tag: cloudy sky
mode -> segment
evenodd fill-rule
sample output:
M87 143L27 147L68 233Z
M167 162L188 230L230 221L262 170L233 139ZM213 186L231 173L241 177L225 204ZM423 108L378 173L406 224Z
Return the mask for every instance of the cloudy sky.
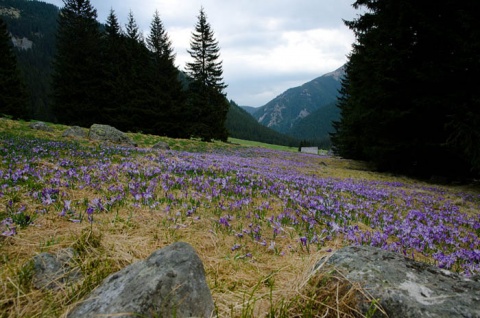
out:
M158 10L163 23L172 41L176 55L176 64L184 71L186 61L191 61L187 51L200 8L203 6L209 22L219 43L225 81L228 86L226 90L228 98L243 106L262 106L289 88L298 86L326 73L333 71L343 65L354 41L353 33L343 24L342 19L351 20L359 14L352 6L353 0L124 0L120 1L106 0L90 0L91 4L97 9L99 22L104 22L111 8L114 9L122 25L126 23L128 13L131 9L137 22L143 32L147 35L154 11ZM62 0L43 0L62 7Z

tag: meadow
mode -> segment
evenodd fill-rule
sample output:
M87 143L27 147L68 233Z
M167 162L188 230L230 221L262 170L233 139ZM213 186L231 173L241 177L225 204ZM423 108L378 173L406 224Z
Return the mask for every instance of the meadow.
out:
M366 164L328 156L314 155L230 143L204 143L194 140L177 140L138 134L130 134L140 147L128 148L60 137L66 126L51 125L53 132L31 131L26 123L0 119L0 317L59 317L97 286L106 276L148 256L156 250L177 241L190 242L203 261L208 281L219 317L243 317L360 316L349 302L339 306L338 293L342 280L332 276L333 285L326 280L312 282L310 271L318 260L347 245L369 245L378 247L469 276L480 274L480 192L476 187L435 185L403 177L371 171ZM74 285L58 291L37 290L32 287L32 257L42 252L53 252L71 246L77 251L76 264L84 278ZM159 141L167 142L172 150L154 150L149 147ZM325 287L325 293L308 291L308 286ZM346 290L343 298L347 301L350 293Z

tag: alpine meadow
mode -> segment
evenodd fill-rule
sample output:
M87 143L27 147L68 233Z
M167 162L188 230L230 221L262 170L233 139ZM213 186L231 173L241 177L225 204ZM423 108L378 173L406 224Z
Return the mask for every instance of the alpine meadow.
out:
M475 79L480 73L480 39L479 2L442 0L429 4L411 0L351 0L358 17L343 22L356 36L346 64L301 86L290 89L260 108L242 107L227 98L221 38L217 38L206 7L199 7L197 16L192 16L188 60L180 71L173 42L159 10L152 12L148 31L140 28L132 10L122 26L113 6L103 23L90 0L64 0L62 8L36 0L0 0L0 317L68 317L107 280L133 264L146 260L156 251L181 241L191 245L201 260L214 307L211 317L398 317L399 309L385 300L390 295L374 296L370 279L381 266L365 275L360 282L350 279L345 271L324 264L347 246L369 248L401 257L408 266L441 271L438 280L417 287L410 276L388 293L396 295L401 289L422 301L420 307L426 318L432 308L445 301L458 301L459 289L480 283L480 98ZM45 285L40 284L38 256L58 257L62 251L69 251L68 264L57 270L65 275L53 278ZM100 314L110 317L162 317L161 304L153 304L147 311ZM94 124L116 127L123 139L98 140L92 134ZM433 287L455 276L461 282L443 295L436 294ZM480 310L478 303L467 308L452 306L451 311L474 317ZM301 152L304 146L313 146L314 153ZM476 299L479 290L469 290L469 297ZM405 309L414 305L400 301Z

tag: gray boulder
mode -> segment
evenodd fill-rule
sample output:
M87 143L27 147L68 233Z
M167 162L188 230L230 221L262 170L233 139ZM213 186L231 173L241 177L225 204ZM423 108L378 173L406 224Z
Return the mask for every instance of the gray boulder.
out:
M437 317L480 317L480 282L478 278L470 279L440 268L408 259L398 254L367 246L355 246L341 249L336 252L326 261L321 262L318 266L332 266L345 275L346 278L352 282L357 282L375 299L379 299L380 304L386 312L390 318ZM361 305L362 310L365 314L371 304L363 298ZM385 317L378 310L374 317Z
M169 145L165 142L159 142L155 144L152 147L152 149L163 150L170 150L170 149Z
M29 125L30 128L36 130L44 131L48 132L52 132L53 130L52 128L47 125L43 122L31 122Z
M137 146L126 134L111 126L107 125L93 124L90 128L88 137L92 140L102 141L106 142L110 142L116 144L122 144L132 146Z
M70 266L74 255L74 250L71 248L67 248L59 251L55 254L47 253L41 253L33 258L34 271L33 276L33 286L38 289L46 289L57 290L65 286L65 284L72 284L76 282L81 278L81 274L78 268L73 268Z
M63 132L62 136L65 137L83 138L87 138L88 134L88 133L85 129L78 126L72 126Z
M189 244L178 242L155 252L145 260L137 262L110 276L82 302L68 314L69 318L102 316L103 317L195 317L211 317L214 307L212 297L206 282L204 269L201 260Z

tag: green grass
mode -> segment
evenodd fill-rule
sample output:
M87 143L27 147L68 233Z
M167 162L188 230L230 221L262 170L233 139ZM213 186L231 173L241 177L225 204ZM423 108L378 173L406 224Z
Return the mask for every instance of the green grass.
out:
M229 138L228 140L230 143L237 144L244 146L253 147L260 147L274 150L287 151L294 152L298 152L298 148L296 147L292 147L277 145L270 144L254 141L245 140L233 138Z

